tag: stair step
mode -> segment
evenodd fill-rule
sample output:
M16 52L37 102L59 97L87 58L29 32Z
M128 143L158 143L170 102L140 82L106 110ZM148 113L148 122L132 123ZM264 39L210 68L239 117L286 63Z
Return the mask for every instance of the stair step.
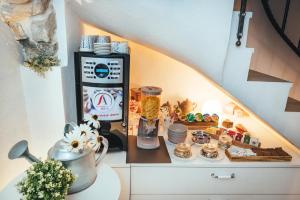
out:
M265 74L254 70L249 70L248 77L248 81L253 81L270 82L290 82L276 77Z
M288 112L300 112L300 101L292 98L290 97L289 96L287 103L285 111Z

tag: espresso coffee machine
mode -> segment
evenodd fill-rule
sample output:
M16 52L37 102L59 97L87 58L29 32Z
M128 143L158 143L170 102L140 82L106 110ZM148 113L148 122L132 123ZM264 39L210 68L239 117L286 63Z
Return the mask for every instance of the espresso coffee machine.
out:
M127 150L128 120L129 85L130 56L126 54L97 55L93 53L85 52L75 52L75 71L76 91L77 113L77 119L80 124L88 115L97 115L101 125L100 134L107 138L109 142L109 151Z

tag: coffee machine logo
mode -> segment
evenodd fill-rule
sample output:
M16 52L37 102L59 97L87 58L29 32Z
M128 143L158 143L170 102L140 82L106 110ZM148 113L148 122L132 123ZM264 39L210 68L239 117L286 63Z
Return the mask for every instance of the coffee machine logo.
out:
M96 94L95 94L94 98L93 103L96 108L100 110L108 110L112 108L113 106L114 100L113 96L109 93L104 91L102 91L100 92Z

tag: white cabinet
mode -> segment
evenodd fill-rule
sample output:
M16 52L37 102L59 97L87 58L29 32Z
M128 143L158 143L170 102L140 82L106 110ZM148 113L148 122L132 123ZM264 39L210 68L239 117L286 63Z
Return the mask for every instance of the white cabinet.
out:
M281 195L300 195L300 168L207 168L177 167L173 167L131 167L131 195L198 195L207 194L215 195L222 194L228 194L241 195L245 194L262 195L276 194Z

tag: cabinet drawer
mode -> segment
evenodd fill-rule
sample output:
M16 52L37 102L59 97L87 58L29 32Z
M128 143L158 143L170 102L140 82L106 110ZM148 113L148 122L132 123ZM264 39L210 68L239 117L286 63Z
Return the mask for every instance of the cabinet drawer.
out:
M131 172L131 194L300 194L299 186L300 184L300 168L193 168L171 167L132 167Z

